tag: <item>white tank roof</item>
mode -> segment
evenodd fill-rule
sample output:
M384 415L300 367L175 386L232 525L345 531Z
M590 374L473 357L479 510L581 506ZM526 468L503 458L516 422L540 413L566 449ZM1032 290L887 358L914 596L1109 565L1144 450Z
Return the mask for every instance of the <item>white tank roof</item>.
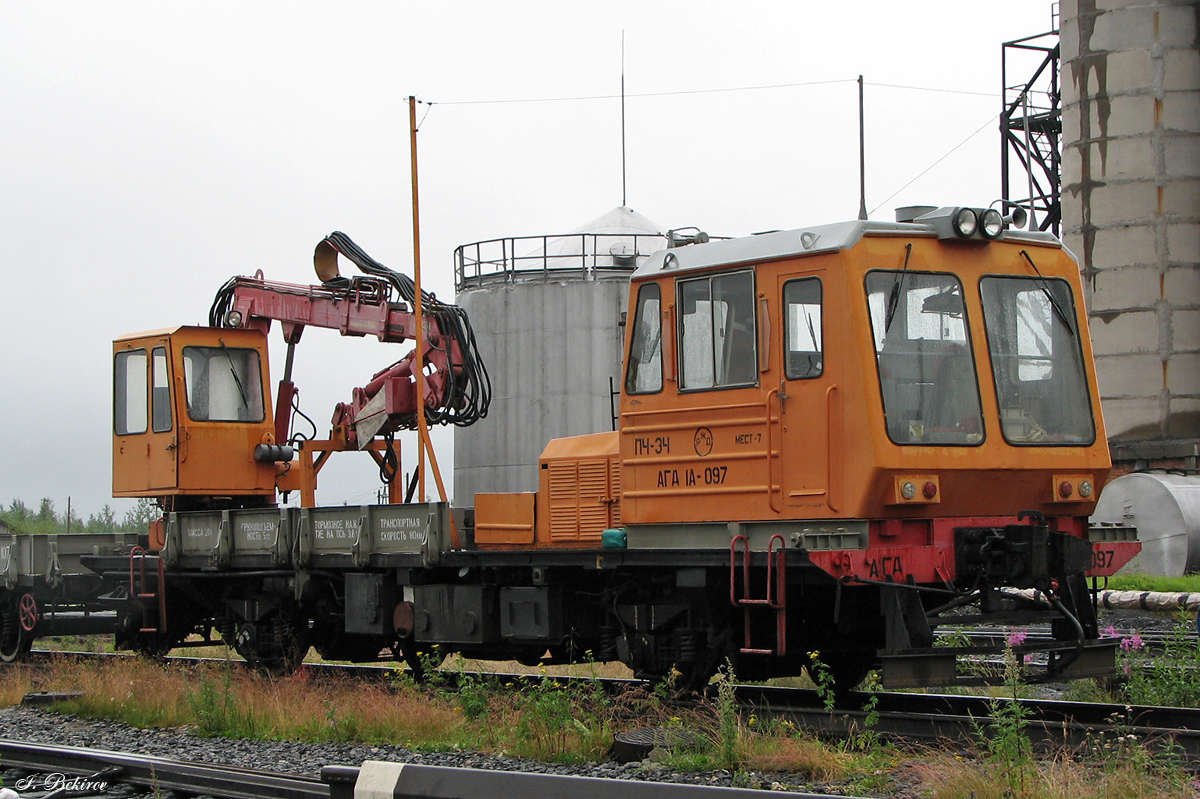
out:
M575 229L571 233L622 234L645 234L665 236L665 231L661 226L630 208L625 206L619 206Z
M588 264L593 267L611 266L613 253L623 253L635 256L637 262L665 246L665 231L661 226L628 207L619 206L584 224L567 234L545 238L545 247L539 247L525 254L521 260L545 258L548 269L577 265L582 257L590 257Z

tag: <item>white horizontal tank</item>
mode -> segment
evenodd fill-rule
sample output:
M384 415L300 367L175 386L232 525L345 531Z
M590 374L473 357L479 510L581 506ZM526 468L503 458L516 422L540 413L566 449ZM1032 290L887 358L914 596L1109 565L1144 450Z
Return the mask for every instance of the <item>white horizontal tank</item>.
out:
M1141 553L1124 570L1167 576L1179 576L1200 571L1200 477L1166 472L1145 472L1125 474L1105 485L1092 518L1092 522L1113 522L1136 526L1142 546Z

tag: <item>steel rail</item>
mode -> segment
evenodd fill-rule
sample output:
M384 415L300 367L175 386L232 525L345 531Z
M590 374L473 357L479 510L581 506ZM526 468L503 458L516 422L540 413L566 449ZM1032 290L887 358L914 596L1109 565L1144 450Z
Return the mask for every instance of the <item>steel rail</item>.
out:
M519 796L525 799L764 799L781 796L779 791L650 781L444 767L368 761L361 768L333 766L322 768L322 778L330 784L331 799L484 799ZM789 792L783 795L797 799L850 799L848 797L825 793Z
M1032 740L1040 744L1078 746L1103 735L1132 734L1147 740L1174 741L1190 761L1200 763L1200 709L1032 699L1018 701L1027 710L1025 726ZM897 739L975 742L992 721L992 702L1003 704L1011 700L983 696L887 692L874 693L877 719L870 728L873 732ZM825 710L823 697L816 690L756 685L738 685L735 698L743 712L784 719L818 734L837 736L859 734L868 729L863 707L873 695L856 691L840 698L833 711ZM548 680L566 685L582 682L600 682L611 695L647 683L633 679L555 676L507 673L473 673L452 671L441 673L444 683L451 691L460 676L471 676L501 684L519 685ZM347 673L372 681L389 678L400 665L381 665L306 664L316 673ZM192 659L170 658L177 662Z
M222 799L330 799L329 785L317 779L234 767L173 760L150 756L66 746L47 745L4 739L0 739L0 760L9 768L15 767L41 773L59 773L87 776L114 766L122 770L118 781L148 787L154 790L168 789L194 795L205 794Z
M1200 763L1200 709L1029 699L1011 699L957 695L882 692L874 695L877 719L869 729L878 734L904 739L977 741L993 722L994 710L1016 700L1026 711L1025 728L1032 741L1041 745L1078 747L1108 736L1133 734L1145 742L1175 745L1192 763ZM862 709L873 695L853 692L828 711L819 693L812 690L739 685L737 695L739 704L761 716L782 718L821 734L850 735L867 731L867 711Z

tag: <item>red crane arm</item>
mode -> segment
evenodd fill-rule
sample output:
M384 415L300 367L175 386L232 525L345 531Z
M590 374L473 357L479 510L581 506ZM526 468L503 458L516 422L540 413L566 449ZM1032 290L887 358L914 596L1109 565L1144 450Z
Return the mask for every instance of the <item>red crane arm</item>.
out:
M291 380L290 348L297 344L306 325L335 330L345 336L373 336L384 342L401 342L415 337L416 320L406 303L390 301L389 286L382 280L371 277L356 277L341 284L303 285L264 280L260 273L254 277L238 277L230 281L228 311L220 322L226 326L256 329L267 335L273 322L280 321L290 353L276 401L276 441L288 441L291 407L297 391ZM411 365L416 352L410 352L405 358L376 374L366 387L354 389L350 403L340 403L334 410L333 425L343 425L349 444L362 448L377 434L412 426L417 405ZM433 410L444 406L448 390L460 374L463 360L456 339L443 335L436 316L424 317L427 331L424 362L434 368L425 382L424 406Z
M273 321L283 323L285 339L290 343L298 341L304 325L337 330L343 335L354 336L373 335L383 342L401 342L414 337L415 320L406 303L389 301L387 286L383 281L371 278L355 278L343 288L324 285L303 285L263 280L258 277L239 277L234 279L232 309L224 322L230 326L253 328L268 332Z

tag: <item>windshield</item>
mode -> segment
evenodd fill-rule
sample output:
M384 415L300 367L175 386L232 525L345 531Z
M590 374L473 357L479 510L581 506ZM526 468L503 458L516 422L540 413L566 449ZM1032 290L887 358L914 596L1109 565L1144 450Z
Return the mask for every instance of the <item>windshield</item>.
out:
M263 420L264 414L258 351L251 349L221 347L185 347L183 352L188 414L193 421L226 421L259 422Z
M1001 417L1001 429L1008 443L1021 445L1090 444L1096 437L1079 338L1063 318L1074 320L1075 314L1071 289L1064 280L1029 277L985 277L980 284L988 342Z
M979 392L960 281L952 275L899 271L872 271L865 277L887 432L893 443L908 445L979 445L983 440L983 426Z

